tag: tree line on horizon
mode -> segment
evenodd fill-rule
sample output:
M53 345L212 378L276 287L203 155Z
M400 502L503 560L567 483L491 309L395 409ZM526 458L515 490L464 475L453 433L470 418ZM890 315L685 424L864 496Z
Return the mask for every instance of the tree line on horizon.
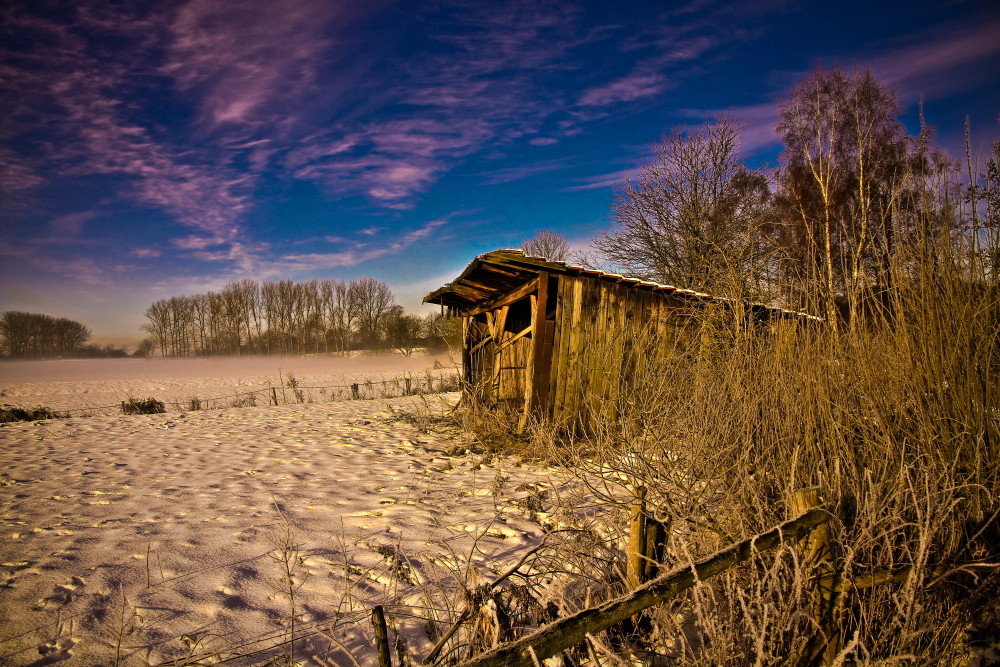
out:
M11 359L29 359L71 357L76 358L121 357L128 356L124 349L110 345L101 346L87 343L91 335L91 330L82 323L66 318L58 318L43 314L14 311L7 311L0 314L0 357Z
M144 312L148 322L142 327L149 335L139 347L147 355L175 356L236 355L247 354L278 355L320 353L339 353L352 350L397 349L407 355L419 346L443 349L454 326L434 313L425 318L404 312L387 284L374 278L365 277L355 280L326 279L259 281L245 279L227 284L220 290L189 296L176 296L156 301Z

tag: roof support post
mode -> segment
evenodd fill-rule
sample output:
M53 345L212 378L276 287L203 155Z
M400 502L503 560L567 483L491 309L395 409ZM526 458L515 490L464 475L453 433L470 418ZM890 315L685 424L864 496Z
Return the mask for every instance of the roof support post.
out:
M548 297L548 272L540 271L537 280L537 294L531 296L532 325L532 343L529 349L525 377L524 409L519 421L519 430L523 431L531 412L543 412L548 398L549 362L551 355L551 346L549 332L546 322L546 316Z

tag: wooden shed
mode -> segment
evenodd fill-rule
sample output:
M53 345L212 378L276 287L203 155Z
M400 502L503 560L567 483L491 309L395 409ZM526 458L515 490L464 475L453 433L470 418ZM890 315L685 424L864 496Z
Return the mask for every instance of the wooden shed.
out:
M614 412L617 398L626 387L636 355L635 340L660 338L709 304L727 304L729 300L679 288L531 256L518 249L502 249L476 257L456 279L425 297L424 302L442 305L464 322L463 367L466 391L473 391L492 404L504 404L520 412L522 425L532 413L567 425L589 419L584 406L603 405L602 412ZM745 310L753 318L764 319L793 313L750 303Z

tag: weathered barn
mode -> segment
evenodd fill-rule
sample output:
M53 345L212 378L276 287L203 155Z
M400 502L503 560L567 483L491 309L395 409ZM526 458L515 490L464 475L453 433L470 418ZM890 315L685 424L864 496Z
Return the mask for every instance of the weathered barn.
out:
M568 425L590 417L583 413L598 403L604 412L614 412L617 398L626 388L637 353L634 340L661 338L710 304L726 304L730 301L688 290L525 255L522 250L504 249L478 256L454 281L429 294L423 301L447 307L452 315L463 319L464 340L463 363L467 391L475 391L492 403L503 403L520 411L523 423L531 413ZM754 304L746 306L746 314L759 320L793 313Z

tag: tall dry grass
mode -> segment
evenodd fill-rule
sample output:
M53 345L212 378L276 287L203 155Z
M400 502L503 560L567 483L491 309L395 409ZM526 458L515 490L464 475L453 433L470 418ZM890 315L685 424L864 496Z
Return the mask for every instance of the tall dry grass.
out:
M629 632L622 628L575 650L581 660L602 648L609 665L631 653L653 664L688 665L936 664L989 664L992 656L976 644L1000 636L1000 359L1000 276L976 267L976 245L945 235L925 236L897 257L889 289L844 327L788 320L750 327L739 308L706 309L668 339L656 338L652 327L624 331L609 349L587 350L593 364L629 354L628 377L611 378L620 389L613 410L595 398L580 396L586 426L538 423L527 434L512 434L516 418L468 399L463 424L490 448L541 454L574 470L589 494L588 529L615 558L595 560L564 576L587 582L587 600L595 603L624 592L629 501L643 486L650 516L670 526L665 567L689 564L731 542L768 530L790 516L789 501L797 490L815 486L830 516L830 545L818 565L804 562L800 548L789 547L761 556L647 613ZM565 597L557 602L562 616L579 608ZM545 606L546 590L531 590Z
M817 487L831 516L831 548L821 569L806 568L794 548L759 558L752 567L738 568L653 612L639 645L673 664L810 664L821 662L871 664L968 664L970 629L998 635L996 597L1000 589L1000 456L1000 294L996 280L968 280L958 260L898 274L888 310L837 331L825 326L780 321L763 328L745 327L739 312L706 312L674 340L655 340L639 329L622 336L639 349L633 377L623 382L615 419L602 420L586 434L556 443L558 453L605 502L609 521L624 521L623 498L645 486L651 515L672 525L667 556L672 565L688 563L731 541L767 530L789 516L788 499L802 487ZM823 608L817 582L834 591ZM894 581L866 587L872 575Z

